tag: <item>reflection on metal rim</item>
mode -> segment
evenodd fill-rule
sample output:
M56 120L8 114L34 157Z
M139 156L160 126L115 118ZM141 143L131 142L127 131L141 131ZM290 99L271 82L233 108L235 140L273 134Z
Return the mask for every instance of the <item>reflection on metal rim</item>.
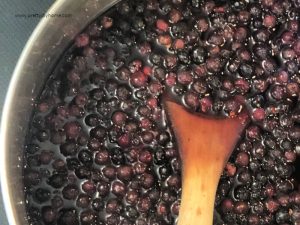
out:
M7 217L10 225L24 225L28 224L25 211L23 187L22 175L23 145L31 113L33 100L41 90L46 79L55 64L66 48L71 42L76 34L78 34L83 28L100 14L121 0L57 0L47 13L52 14L70 14L70 17L47 17L43 18L34 31L26 45L15 69L13 75L7 94L2 116L0 143L1 147L0 156L0 179L3 198Z

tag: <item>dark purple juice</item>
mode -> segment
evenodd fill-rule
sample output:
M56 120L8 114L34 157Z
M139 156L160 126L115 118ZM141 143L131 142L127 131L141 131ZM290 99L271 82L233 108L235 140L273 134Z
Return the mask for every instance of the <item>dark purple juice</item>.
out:
M225 1L174 0L122 1L98 18L79 35L50 76L37 100L25 148L24 180L29 224L72 225L115 225L119 224L154 225L175 224L179 212L181 193L181 162L176 142L162 102L162 96L166 95L193 113L218 117L237 117L243 110L249 113L251 120L226 166L220 181L215 202L215 224L247 224L251 225L268 224L300 224L299 160L300 148L299 68L300 58L300 4L299 0Z

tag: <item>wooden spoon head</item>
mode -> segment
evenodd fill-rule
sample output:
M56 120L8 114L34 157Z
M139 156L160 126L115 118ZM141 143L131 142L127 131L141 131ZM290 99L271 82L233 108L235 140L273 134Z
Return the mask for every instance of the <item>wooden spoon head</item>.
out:
M184 109L184 107L172 101L165 101L166 109L174 131L183 161L188 160L196 161L200 160L204 163L211 163L211 160L220 160L227 162L228 159L234 148L237 141L248 122L248 115L244 113L234 118L217 118L191 113Z

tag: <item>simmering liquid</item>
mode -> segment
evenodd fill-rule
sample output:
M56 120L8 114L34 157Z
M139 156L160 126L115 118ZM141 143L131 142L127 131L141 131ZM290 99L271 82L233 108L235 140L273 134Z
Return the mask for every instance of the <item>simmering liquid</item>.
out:
M180 208L182 188L182 159L171 121L168 117L163 100L165 96L183 107L192 115L217 119L236 118L246 111L250 119L222 173L215 198L215 224L250 224L300 224L299 161L300 117L299 100L300 30L299 26L300 2L296 0L227 1L171 0L131 1L122 1L98 18L76 37L73 44L66 52L47 81L43 90L37 99L24 150L24 190L26 195L28 219L31 225L45 224L72 225L98 224L117 225L134 224L138 225L176 224Z

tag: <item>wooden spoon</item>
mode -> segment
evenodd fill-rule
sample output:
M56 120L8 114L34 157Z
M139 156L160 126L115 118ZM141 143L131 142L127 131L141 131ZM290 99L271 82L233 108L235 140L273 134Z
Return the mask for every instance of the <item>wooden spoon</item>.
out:
M223 169L248 121L246 113L241 117L221 119L192 114L187 111L180 105L168 100L163 100L176 137L182 161L183 171L182 175L183 179L181 204L178 221L178 225L213 225L213 216L215 197L217 186Z

